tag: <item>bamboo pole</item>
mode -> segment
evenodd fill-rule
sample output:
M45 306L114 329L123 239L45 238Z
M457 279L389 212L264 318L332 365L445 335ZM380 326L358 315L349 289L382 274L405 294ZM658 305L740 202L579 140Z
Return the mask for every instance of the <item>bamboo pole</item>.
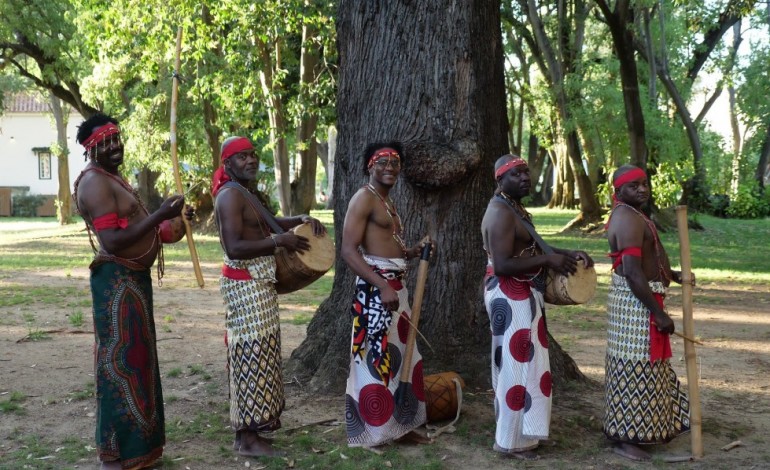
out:
M181 178L177 150L177 113L179 74L181 63L182 28L179 27L177 32L175 61L174 72L172 78L172 93L170 115L170 140L171 156L176 187L178 194L185 194ZM188 245L198 285L202 288L204 287L204 280L202 274L195 244L192 235L192 229L189 222L186 217L182 216Z
M694 338L693 305L692 299L693 293L693 278L691 268L690 247L687 217L687 206L677 206L676 211L680 245L680 254L682 289L683 326L684 336ZM684 341L684 346L687 372L690 413L691 453L694 458L702 458L704 453L702 439L702 423L695 346L692 341Z

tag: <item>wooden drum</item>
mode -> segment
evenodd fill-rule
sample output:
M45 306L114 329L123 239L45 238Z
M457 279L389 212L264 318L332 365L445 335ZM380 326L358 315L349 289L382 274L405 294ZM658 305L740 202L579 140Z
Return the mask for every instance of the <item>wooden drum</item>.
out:
M569 305L582 304L587 302L594 296L597 280L596 272L593 266L588 268L585 267L582 262L578 262L576 273L570 276L565 276L549 270L546 283L545 302L556 305Z
M277 282L275 286L278 294L285 294L301 289L314 282L326 273L333 266L335 259L335 246L328 233L318 238L313 234L311 225L306 223L299 225L292 229L295 234L307 238L310 244L311 248L303 253L289 252L280 246L275 252L276 265L276 276Z

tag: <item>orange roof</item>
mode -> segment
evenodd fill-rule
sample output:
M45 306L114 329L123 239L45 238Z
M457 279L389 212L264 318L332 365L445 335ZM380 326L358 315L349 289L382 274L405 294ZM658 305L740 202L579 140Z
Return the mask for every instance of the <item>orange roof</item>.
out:
M23 93L15 94L14 95L6 96L3 105L5 112L14 113L44 113L50 111L47 103L32 95Z

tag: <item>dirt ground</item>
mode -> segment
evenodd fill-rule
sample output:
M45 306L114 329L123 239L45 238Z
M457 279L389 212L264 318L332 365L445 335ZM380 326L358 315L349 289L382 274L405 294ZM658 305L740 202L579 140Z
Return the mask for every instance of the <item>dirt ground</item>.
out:
M704 284L695 289L696 334L706 342L698 351L705 457L692 463L665 464L658 455L652 463L635 464L613 454L601 434L602 392L606 321L594 312L561 321L557 314L549 322L552 333L593 382L555 390L551 435L557 446L541 448L539 462L505 460L492 451L494 424L490 392L484 388L467 388L463 413L455 433L442 435L430 446L396 446L396 451L415 463L431 457L436 469L548 468L620 469L625 468L770 469L770 314L770 285ZM87 269L66 272L0 272L0 286L39 286L62 291L61 301L0 307L0 403L16 400L19 409L0 412L0 468L98 468L93 449L94 417L92 346L93 342ZM189 266L169 266L162 288L155 289L155 314L169 438L162 468L197 469L266 468L259 460L236 457L230 450L226 414L227 391L223 337L223 310L215 265L203 265L206 288L196 287ZM278 442L290 447L285 467L300 467L302 452L345 454L343 396L314 396L292 377L286 377L287 405ZM284 359L302 342L307 325L298 319L312 314L312 308L283 304L281 314ZM686 435L653 452L682 455L690 453L690 435ZM673 364L682 381L686 382L682 340L673 339ZM675 288L670 298L670 310L681 332L681 297ZM75 327L68 317L80 310L84 313L83 324ZM317 439L303 449L299 436ZM739 440L741 445L725 452L720 448ZM598 265L599 276L607 276L608 265Z

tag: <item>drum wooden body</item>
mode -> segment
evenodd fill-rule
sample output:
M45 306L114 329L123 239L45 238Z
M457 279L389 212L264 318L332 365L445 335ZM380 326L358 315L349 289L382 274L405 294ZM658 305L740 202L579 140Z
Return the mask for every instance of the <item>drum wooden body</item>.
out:
M427 422L433 422L442 421L455 418L458 410L459 402L458 394L461 394L465 384L462 378L455 372L450 371L424 376L424 382Z
M331 268L335 260L335 246L328 233L319 238L314 235L310 224L301 224L291 230L297 235L307 238L312 248L304 253L290 252L281 247L275 251L276 267L276 276L277 282L275 286L278 294L286 294L303 288L320 278Z
M556 305L572 305L585 303L591 299L595 292L597 279L595 270L593 266L588 268L584 267L583 262L578 262L576 273L570 276L565 276L549 270L546 286L545 296L545 302Z

